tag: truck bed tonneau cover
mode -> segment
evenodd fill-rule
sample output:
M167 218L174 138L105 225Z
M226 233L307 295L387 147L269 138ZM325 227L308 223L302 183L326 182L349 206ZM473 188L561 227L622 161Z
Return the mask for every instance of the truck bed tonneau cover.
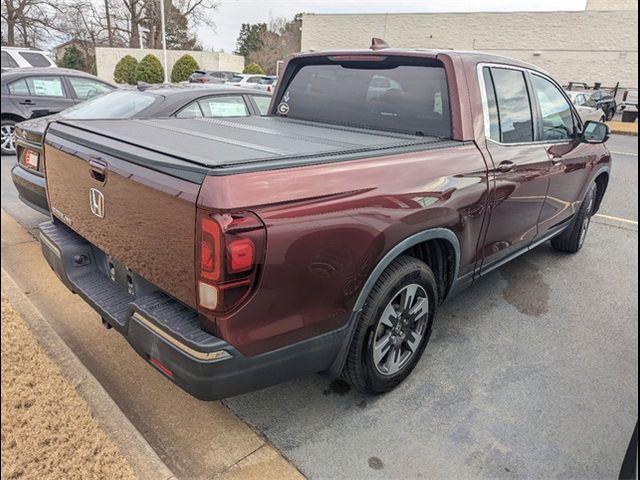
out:
M248 117L246 118L220 119L203 118L193 119L94 120L61 120L50 125L47 137L62 137L84 146L194 181L199 181L202 175L235 173L255 169L258 165L270 169L401 152L407 150L441 147L445 144L459 145L460 143L434 137L404 134L317 123L274 117ZM155 153L141 155L139 149Z

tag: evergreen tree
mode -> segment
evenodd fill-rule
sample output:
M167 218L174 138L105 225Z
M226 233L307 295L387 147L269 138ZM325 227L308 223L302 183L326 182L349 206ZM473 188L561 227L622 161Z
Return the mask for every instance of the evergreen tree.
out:
M78 70L86 71L86 65L84 57L82 53L75 44L69 44L65 49L62 59L60 63L60 67Z

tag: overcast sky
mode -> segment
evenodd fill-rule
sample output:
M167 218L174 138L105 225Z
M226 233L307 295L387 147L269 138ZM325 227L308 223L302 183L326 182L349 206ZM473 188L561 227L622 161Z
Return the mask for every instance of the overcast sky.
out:
M389 13L412 12L455 12L478 11L530 11L581 10L585 8L586 0L482 0L430 0L416 1L394 0L266 0L220 0L220 6L212 15L216 24L215 33L209 28L199 28L198 35L204 47L208 49L212 48L230 53L235 49L237 36L242 23L251 23L268 22L270 18L285 17L290 18L298 12L315 13Z

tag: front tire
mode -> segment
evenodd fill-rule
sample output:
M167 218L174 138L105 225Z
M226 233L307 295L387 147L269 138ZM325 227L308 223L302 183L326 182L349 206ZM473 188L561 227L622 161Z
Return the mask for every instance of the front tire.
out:
M403 255L394 261L382 274L368 296L359 318L342 374L345 381L364 392L373 394L387 392L403 381L411 372L419 360L429 340L438 303L437 284L432 271L425 263L415 258Z
M570 253L577 253L584 245L592 217L594 213L597 193L597 186L594 181L590 186L588 191L580 207L572 224L559 235L551 240L552 246L557 250Z

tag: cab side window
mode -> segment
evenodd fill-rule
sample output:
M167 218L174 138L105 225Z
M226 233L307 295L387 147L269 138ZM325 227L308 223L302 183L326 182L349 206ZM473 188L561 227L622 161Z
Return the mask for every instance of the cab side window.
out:
M500 130L500 121L498 113L496 96L493 84L493 78L489 68L483 68L483 74L485 86L485 91L487 98L488 115L490 131L489 138L496 141L501 141Z
M532 84L538 98L541 110L542 122L542 140L549 141L571 139L575 133L575 128L571 106L562 93L553 83L544 78L534 74L531 76Z
M484 73L485 92L488 102L490 129L490 138L505 144L533 142L533 118L531 101L524 72L518 70L502 68L486 68Z
M514 143L531 142L533 138L533 118L530 100L525 78L524 71L496 68L492 71L500 121L501 141L505 143Z

